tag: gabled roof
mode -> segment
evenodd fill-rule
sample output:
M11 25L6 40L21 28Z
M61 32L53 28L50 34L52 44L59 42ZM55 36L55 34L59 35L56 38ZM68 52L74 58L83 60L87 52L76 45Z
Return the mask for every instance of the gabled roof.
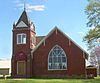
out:
M59 28L55 26L55 28L49 32L49 34L42 39L36 47L37 48L33 49L33 51L31 52L33 52L46 40L53 32L58 30L59 31L72 42L78 47L86 54L85 56L87 59L88 53L77 44L70 38L64 33L59 29L57 29Z
M15 27L29 27L22 21L20 21L20 23Z
M16 22L16 27L22 20L28 27L30 23L30 20L28 16L26 11L24 10L19 19L17 23Z

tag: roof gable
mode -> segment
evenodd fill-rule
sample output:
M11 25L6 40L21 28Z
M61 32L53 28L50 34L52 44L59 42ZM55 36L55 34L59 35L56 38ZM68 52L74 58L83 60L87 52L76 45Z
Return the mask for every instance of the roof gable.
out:
M20 22L19 23L16 27L29 27L22 21Z
M59 27L56 27L48 33L48 35L43 38L36 47L32 52L33 52L46 40L51 34L52 36L52 34L55 30L57 34L57 30L61 32L61 34L62 34L72 42L79 48L86 54L89 54L77 44L69 37L59 29L57 28Z
M30 22L29 16L28 16L26 11L24 10L17 23L16 22L16 27L22 20L27 26L31 23Z

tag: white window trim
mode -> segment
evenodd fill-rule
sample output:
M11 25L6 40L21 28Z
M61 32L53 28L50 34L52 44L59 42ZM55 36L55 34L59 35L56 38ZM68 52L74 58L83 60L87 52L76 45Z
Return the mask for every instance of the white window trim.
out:
M67 70L67 59L65 51L58 45L57 45L53 46L53 47L50 51L48 55L48 69L49 71L62 70ZM66 60L66 69L49 69L49 63L50 65L49 60L49 56L51 52L56 46L60 47L64 53Z
M17 44L21 44L26 44L26 40L25 39L25 43L22 42L22 35L25 35L26 38L26 34L24 33L19 33L21 34L17 34ZM21 35L21 42L19 43L18 40L18 36Z

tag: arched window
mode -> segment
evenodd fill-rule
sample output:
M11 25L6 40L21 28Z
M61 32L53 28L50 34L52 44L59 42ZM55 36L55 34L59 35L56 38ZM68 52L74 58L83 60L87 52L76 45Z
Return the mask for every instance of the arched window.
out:
M66 70L67 68L67 59L66 55L64 51L60 46L56 45L51 49L50 53L49 51L48 60L48 70Z

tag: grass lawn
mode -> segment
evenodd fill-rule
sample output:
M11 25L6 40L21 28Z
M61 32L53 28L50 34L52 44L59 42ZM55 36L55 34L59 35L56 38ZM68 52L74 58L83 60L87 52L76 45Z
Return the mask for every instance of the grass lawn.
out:
M3 80L5 79L0 79L0 83L100 83L100 77L96 77L95 79L9 79Z

